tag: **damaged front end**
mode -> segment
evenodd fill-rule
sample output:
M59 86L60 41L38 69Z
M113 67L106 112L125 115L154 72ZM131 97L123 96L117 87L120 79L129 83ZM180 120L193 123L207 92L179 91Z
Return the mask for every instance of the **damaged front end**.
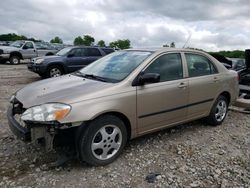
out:
M71 128L72 124L61 124L57 121L45 122L40 123L42 122L23 121L21 117L27 109L23 108L23 104L15 98L11 99L11 104L9 108L7 113L9 124L9 126L12 132L16 135L18 139L20 139L25 142L31 142L36 145L41 145L45 147L46 151L50 151L55 148L56 144L58 143L55 138L60 139L61 139L62 136L64 132L73 132L71 131L65 131L65 127L67 129Z

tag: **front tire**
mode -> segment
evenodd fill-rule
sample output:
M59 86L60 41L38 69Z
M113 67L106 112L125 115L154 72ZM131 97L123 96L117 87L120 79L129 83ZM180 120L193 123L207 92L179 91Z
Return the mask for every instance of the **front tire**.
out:
M9 60L11 62L9 63L15 65L20 64L20 57L16 56L11 56Z
M215 126L222 124L227 114L228 110L228 103L229 103L226 97L222 95L220 95L215 102L211 110L210 115L206 118L206 122L210 125Z
M63 71L61 67L56 65L52 66L51 66L48 68L46 76L47 78L58 77L62 75L63 75Z
M98 118L92 121L88 124L86 128L81 134L78 141L78 151L80 160L86 162L91 165L98 166L106 165L112 162L119 156L123 149L127 141L127 131L125 125L123 121L117 117L112 115L107 115Z

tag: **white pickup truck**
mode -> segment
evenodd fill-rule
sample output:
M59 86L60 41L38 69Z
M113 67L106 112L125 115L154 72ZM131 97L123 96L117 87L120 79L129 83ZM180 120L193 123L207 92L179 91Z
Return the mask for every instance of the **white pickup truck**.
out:
M53 55L58 51L57 49L41 48L41 46L39 45L35 45L37 44L32 41L16 41L8 46L0 46L0 61L8 61L12 64L19 64L21 59L31 59L40 56Z

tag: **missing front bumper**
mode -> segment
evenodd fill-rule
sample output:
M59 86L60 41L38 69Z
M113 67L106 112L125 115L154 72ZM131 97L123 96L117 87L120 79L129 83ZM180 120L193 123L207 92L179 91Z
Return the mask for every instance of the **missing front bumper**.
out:
M48 127L46 126L40 125L42 126L36 126L29 128L27 128L23 126L14 118L13 109L12 107L9 107L7 114L9 125L9 126L11 130L17 138L25 142L31 142L36 145L37 144L43 144L46 150L49 151L53 149L53 144L55 133L54 131L48 131Z

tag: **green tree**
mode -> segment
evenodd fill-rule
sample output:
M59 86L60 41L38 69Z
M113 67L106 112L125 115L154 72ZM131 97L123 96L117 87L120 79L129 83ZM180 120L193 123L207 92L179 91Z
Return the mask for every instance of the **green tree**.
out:
M0 41L9 41L24 40L30 40L36 42L40 41L42 40L38 40L32 37L33 38L29 38L23 35L18 35L14 33L10 33L8 34L1 34L0 37Z
M99 40L101 41L98 41L97 45L101 47L105 47L106 45L105 46L105 41L103 40Z
M240 50L235 50L231 51L226 51L212 52L208 52L211 54L218 54L222 55L226 57L233 58L245 58L245 52Z
M88 35L84 35L83 38L83 44L87 46L89 46L94 45L92 44L96 41L95 40L92 36Z
M84 42L81 36L79 36L75 38L74 41L74 45L83 45L84 43Z
M57 43L62 44L63 42L63 40L57 36L49 41L51 42L49 43Z
M130 48L131 47L130 44L130 40L126 39L122 40L120 39L112 42L110 42L109 46L113 48L126 49Z

